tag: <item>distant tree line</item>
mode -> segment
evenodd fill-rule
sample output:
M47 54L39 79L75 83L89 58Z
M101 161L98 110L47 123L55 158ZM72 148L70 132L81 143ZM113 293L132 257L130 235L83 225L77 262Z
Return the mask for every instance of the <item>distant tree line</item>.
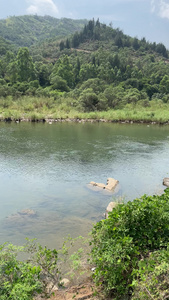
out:
M133 49L137 50L141 48L148 51L148 50L152 50L162 55L167 58L168 58L168 53L166 47L161 43L157 44L154 42L155 43L150 43L144 38L143 37L140 41L138 38L132 38L124 34L123 33L119 28L115 29L112 28L100 23L99 18L95 23L94 19L87 22L89 23L85 25L83 30L79 32L75 32L72 37L73 38L67 39L64 42L63 39L60 43L60 51L61 51L66 48L70 50L70 47L77 48L80 44L85 42L88 40L94 40L92 41L99 40L113 40L115 46L119 48L124 47L133 47Z

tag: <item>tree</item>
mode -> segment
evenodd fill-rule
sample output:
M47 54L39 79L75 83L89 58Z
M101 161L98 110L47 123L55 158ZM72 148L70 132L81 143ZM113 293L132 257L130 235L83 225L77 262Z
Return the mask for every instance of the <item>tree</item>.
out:
M72 46L73 48L77 48L79 46L80 40L79 33L77 32L73 35L72 42Z
M65 46L64 41L61 41L59 45L60 51L64 50Z
M156 50L157 52L161 54L165 57L168 58L168 54L165 46L161 43L159 43L158 45L157 43Z
M126 94L124 98L124 102L129 103L131 103L136 104L141 98L140 92L135 88L132 88L128 90L127 89Z
M84 90L82 94L80 95L79 102L83 111L86 112L94 111L97 110L98 102L99 102L98 97L93 91L90 87L89 89Z
M81 67L79 74L80 81L84 81L89 79L90 78L95 78L96 76L96 68L93 64L89 63L85 63L87 64L82 64Z
M160 82L160 91L163 93L169 93L169 76L167 75L165 75Z
M103 80L104 80L108 83L110 83L114 81L115 77L115 73L113 68L112 68L110 63L108 62L104 63L106 64L101 64L98 68L98 77Z
M119 68L120 66L120 60L118 54L115 54L113 57L111 64L113 68L115 67Z
M66 55L65 55L61 57L55 65L52 72L51 77L51 78L56 76L57 75L62 78L62 79L66 81L67 85L71 88L73 88L75 81L73 71L73 67L68 56Z
M27 81L31 81L36 79L36 75L34 66L32 58L29 53L29 52L28 48L24 47L22 48L20 48L17 55L17 59L18 75L18 79L20 82Z
M75 83L76 85L79 81L79 74L81 66L80 61L78 56L76 62L76 63L74 67L73 72L75 79Z
M49 85L50 85L50 79L51 65L48 64L48 65L40 63L38 63L37 65L36 63L36 68L38 75L39 80L39 84L43 87L45 87Z
M61 77L57 75L56 75L52 77L51 80L52 88L55 89L60 90L61 92L65 91L68 92L69 90L69 88L67 84L66 80L65 80Z
M121 37L118 33L117 36L115 38L115 45L119 48L123 47L123 42Z
M132 44L133 48L136 50L138 50L140 48L139 41L137 38L134 38Z
M7 76L12 84L15 83L16 83L18 75L18 72L17 63L18 62L14 61L10 63L9 63L7 67Z
M68 49L70 49L70 40L68 39L66 39L66 42L65 47Z
M4 78L5 77L6 65L4 61L5 60L0 60L0 78Z
M84 92L83 91L88 89L92 89L94 93L98 95L102 92L104 91L105 87L105 82L97 78L94 78L90 79L86 80L88 81L83 82L80 88L79 89L80 92Z
M113 87L109 86L111 87L106 88L104 92L104 94L107 99L109 108L115 108L119 106L122 102L122 100L124 97L124 90L123 88L119 86Z
M101 111L102 110L107 110L108 108L108 103L107 99L104 94L105 93L100 93L98 96L98 102L97 109Z

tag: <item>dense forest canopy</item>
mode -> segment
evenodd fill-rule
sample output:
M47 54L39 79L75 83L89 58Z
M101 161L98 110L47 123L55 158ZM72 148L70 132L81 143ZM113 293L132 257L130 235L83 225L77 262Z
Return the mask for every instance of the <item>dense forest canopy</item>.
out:
M85 20L78 21L67 19L63 19L59 20L51 17L25 16L21 17L14 17L0 21L0 70L0 96L5 98L10 97L17 98L23 95L54 97L54 99L68 97L72 99L71 105L82 111L106 110L110 108L123 108L126 104L142 102L143 106L149 106L151 99L159 99L166 103L169 98L169 67L168 52L166 48L163 44L149 43L144 37L140 40L136 37L131 37L125 34L118 28L113 28L93 19L86 23ZM19 48L20 45L24 46Z

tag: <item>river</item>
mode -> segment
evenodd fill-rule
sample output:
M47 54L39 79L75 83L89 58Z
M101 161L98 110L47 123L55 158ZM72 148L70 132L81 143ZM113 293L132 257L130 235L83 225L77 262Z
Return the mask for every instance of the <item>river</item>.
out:
M92 229L92 224L103 218L106 206L116 198L128 201L145 194L152 195L163 191L162 179L169 176L169 127L156 125L96 123L56 123L51 125L39 123L6 123L0 122L0 129L0 220L0 243L7 241L18 244L23 243L25 237L38 238L39 243L46 244L50 247L60 247L64 238L70 234L73 238L79 235L85 235ZM119 186L115 194L101 190L92 190L88 184L91 181L106 183L108 176L119 180ZM15 218L16 213L24 209L33 209L37 215L33 218Z

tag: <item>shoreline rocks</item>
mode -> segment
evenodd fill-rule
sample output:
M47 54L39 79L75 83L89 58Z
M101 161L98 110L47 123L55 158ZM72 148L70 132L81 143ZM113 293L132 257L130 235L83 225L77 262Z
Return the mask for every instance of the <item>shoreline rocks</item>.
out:
M31 122L42 123L46 123L50 124L58 122L67 122L86 123L86 122L93 123L112 123L131 124L149 124L156 125L154 124L161 125L169 125L169 121L151 121L141 120L123 119L125 120L117 119L113 119L107 120L109 119L105 119L99 118L101 119L83 118L61 118L42 118L42 119L27 117L29 118L23 117L16 119L11 117L5 118L1 116L0 117L0 121L9 122L9 123L12 122L18 123L23 122Z

